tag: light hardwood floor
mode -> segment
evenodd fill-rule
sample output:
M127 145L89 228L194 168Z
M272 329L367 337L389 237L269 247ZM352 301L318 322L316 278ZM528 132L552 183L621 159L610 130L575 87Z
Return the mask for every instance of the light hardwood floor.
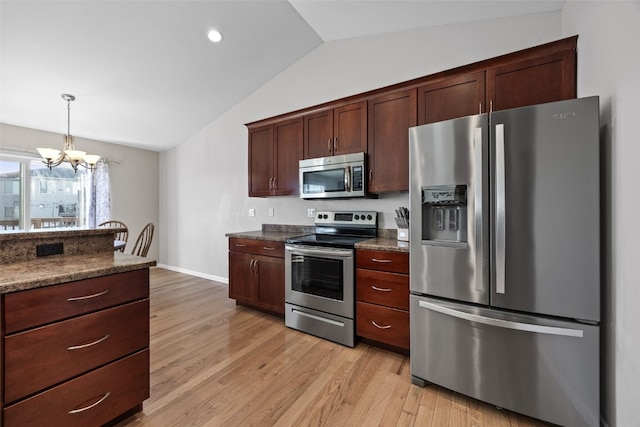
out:
M433 385L422 388L411 384L409 358L361 343L352 349L287 328L282 319L237 306L228 297L227 285L158 268L151 268L151 345L151 397L145 402L143 411L121 422L118 426L389 426L542 426L546 424L477 401Z

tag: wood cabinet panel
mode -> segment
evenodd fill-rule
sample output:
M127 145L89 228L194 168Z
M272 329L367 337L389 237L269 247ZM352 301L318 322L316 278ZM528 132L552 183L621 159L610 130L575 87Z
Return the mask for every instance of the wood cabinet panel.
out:
M356 293L359 301L391 307L404 310L409 310L409 275L403 274L356 268Z
M487 97L493 111L569 99L576 97L576 55L574 49L540 57L511 63L487 70Z
M380 251L361 249L356 250L356 267L377 270L408 274L409 270L409 258L407 253L386 251Z
M333 155L342 155L351 153L366 152L367 146L367 103L364 101L357 103L351 104L340 107L334 109L334 146Z
M285 309L284 268L284 244L279 242L251 239L230 238L229 245L229 298L234 299L239 303L277 314L284 315Z
M36 289L6 294L3 299L4 329L5 333L10 333L68 318L123 303L149 297L149 277L148 268L129 272L116 274Z
M371 304L365 302L357 301L356 305L357 331L357 335L399 348L404 349L409 349L410 345L409 312L407 311Z
M145 350L110 364L36 395L4 408L4 422L7 427L16 426L50 426L81 427L102 425L136 406L149 397L150 384L149 375L149 351Z
M233 237L229 239L229 250L267 256L284 257L284 243L280 242L265 240L233 238Z
M417 125L417 89L410 89L373 98L368 101L368 140L367 144L369 175L368 192L375 193L397 191L408 191L409 176L408 149L408 129Z
M304 116L304 159L331 156L333 152L333 109L327 109Z
M274 168L275 170L272 188L274 195L292 195L299 194L299 160L303 159L303 122L301 117L293 120L288 120L274 124L274 143L275 155Z
M423 85L418 88L418 125L477 114L486 110L483 105L485 101L485 71L469 73Z
M273 125L268 125L253 129L249 129L249 144L248 148L249 154L249 196L260 197L271 195L272 181L274 176L273 151Z
M253 272L254 258L253 254L230 252L229 253L229 297L239 302L250 304L256 300L256 288L253 276Z
M139 301L104 310L5 337L5 402L11 402L56 384L105 364L111 361L148 347L149 335L149 299Z
M285 299L284 270L284 262L283 258L259 256L256 257L255 270L258 277L257 296L257 300L261 307L267 310L284 315L285 311L284 305Z

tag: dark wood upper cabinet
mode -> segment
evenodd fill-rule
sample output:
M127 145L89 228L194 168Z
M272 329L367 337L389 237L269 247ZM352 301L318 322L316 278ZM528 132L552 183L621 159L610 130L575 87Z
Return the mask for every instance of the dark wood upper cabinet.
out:
M493 111L569 99L576 97L576 50L567 50L548 55L510 63L492 68L487 69L487 99Z
M302 118L296 118L274 124L274 147L275 151L274 156L275 167L274 172L274 181L272 185L273 195L295 195L299 193L299 162L303 157L303 148L302 144L303 136L303 123Z
M273 176L273 124L252 129L249 129L249 144L248 148L249 154L249 196L260 197L271 195L271 187Z
M469 73L426 84L418 87L418 121L419 125L460 117L477 114L486 111L485 105L485 71Z
M302 145L303 122L301 117L278 122L268 125L249 129L249 197L261 197L277 195L293 195L298 194L298 161L303 158Z
M373 193L397 191L407 191L409 179L408 168L408 128L417 125L417 106L416 101L417 91L416 88L387 94L368 100L368 142L367 146L368 158L368 191Z
M352 153L365 152L367 148L367 102L364 101L356 103L342 106L334 109L334 146L333 155L342 155Z
M378 89L247 124L249 131L249 196L298 195L298 160L360 152L366 152L368 161L368 192L378 193L408 190L408 127L482 113L574 98L578 95L576 85L577 63L576 51L578 35L566 38Z
M322 110L304 116L304 158L313 158L347 154L366 151L367 135L366 123L367 117L366 101L360 102Z

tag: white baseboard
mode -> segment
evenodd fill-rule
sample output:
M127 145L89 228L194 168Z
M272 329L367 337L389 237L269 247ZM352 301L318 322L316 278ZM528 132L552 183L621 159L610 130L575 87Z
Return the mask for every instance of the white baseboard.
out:
M158 267L177 272L181 273L214 281L226 284L228 284L228 277L223 277L212 275L206 274L199 272L182 268L167 265L158 263L157 266Z

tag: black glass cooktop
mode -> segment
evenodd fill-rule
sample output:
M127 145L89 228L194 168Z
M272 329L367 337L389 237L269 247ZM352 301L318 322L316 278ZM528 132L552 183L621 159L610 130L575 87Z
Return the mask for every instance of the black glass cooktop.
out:
M317 234L309 235L291 238L286 240L286 243L314 246L328 247L349 248L353 248L356 243L370 239L376 236L353 236L337 235Z

